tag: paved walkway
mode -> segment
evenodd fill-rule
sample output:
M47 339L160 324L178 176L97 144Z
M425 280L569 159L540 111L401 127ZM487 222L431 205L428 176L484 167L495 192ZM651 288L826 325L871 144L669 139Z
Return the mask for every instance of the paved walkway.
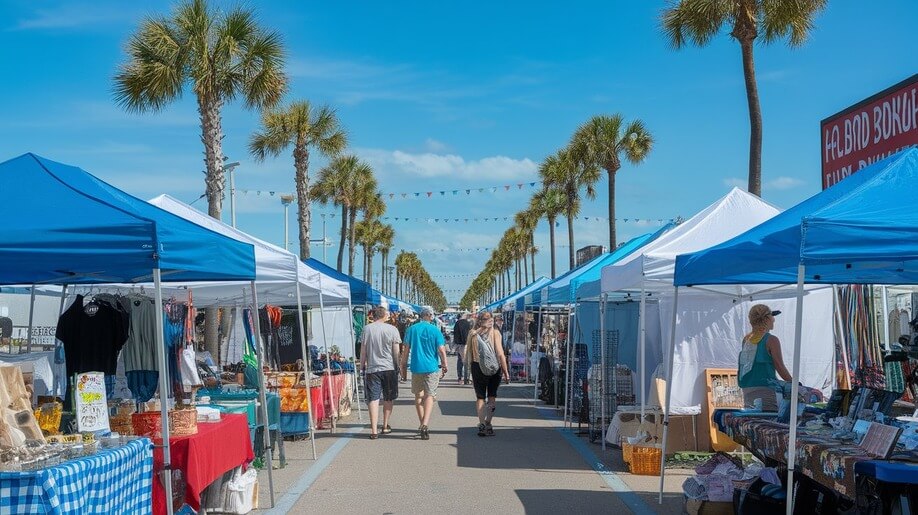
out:
M275 471L276 509L269 509L266 473L260 473L262 511L268 513L357 513L364 514L451 513L557 513L561 510L588 513L682 513L681 486L686 472L676 471L667 481L664 505L657 504L658 477L638 477L623 472L620 451L601 452L601 447L561 427L553 409L535 407L531 386L502 385L494 423L496 436L478 438L474 413L474 394L471 386L458 385L452 374L441 383L439 400L430 424L430 441L421 441L417 435L418 421L408 383L402 385L391 423L393 432L374 441L368 438L367 415L364 411L362 423L340 424L337 433L320 432L317 441L319 460L312 461L310 442L287 442L288 468Z

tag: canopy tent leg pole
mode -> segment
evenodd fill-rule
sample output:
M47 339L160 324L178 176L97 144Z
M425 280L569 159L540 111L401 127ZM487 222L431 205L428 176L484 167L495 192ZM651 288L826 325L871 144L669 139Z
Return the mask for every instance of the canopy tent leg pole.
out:
M158 267L153 269L155 304L155 314L157 323L155 325L156 355L159 371L159 390L161 410L161 420L163 463L163 482L167 515L173 515L172 494L171 451L169 432L168 401L169 369L166 361L164 327L163 304L161 284L161 272Z
M510 343L509 347L511 356L507 357L508 363L512 361L512 351L516 338L515 326L516 324L516 314L515 310L510 312L512 317L510 327L511 331L510 332ZM510 382L512 382L512 376L511 374ZM510 371L508 368L508 375ZM511 364L511 370L512 368L512 362Z
M353 311L350 298L348 298L347 310L349 331L352 347L352 351L354 362L354 390L356 393L355 402L358 412L358 421L362 423L362 413L360 391L360 384L357 369L357 364L359 360L356 349L356 334L354 330L354 324Z
M800 369L803 305L805 265L801 263L798 267L797 288L797 297L795 335L790 410L790 425L789 429L787 475L788 473L786 515L792 515L794 502L793 495L793 484L796 455L797 427L798 416L797 414L799 385L798 381Z
M263 342L261 338L260 323L260 317L258 311L258 301L255 281L251 281L252 293L252 298L254 309L255 338L256 344L256 352L258 371L257 375L258 379L259 400L261 405L261 414L264 426L263 433L263 452L266 458L265 465L267 469L271 507L275 507L275 500L272 469L273 469L273 450L270 444L270 432L269 427L270 423L265 388L265 384L263 366L263 355L265 351Z
M299 280L297 280L296 285L298 324L300 335L300 341L303 358L304 368L304 376L306 384L308 404L309 402L308 413L309 427L313 461L317 459L316 446L315 440L316 432L315 422L313 417L314 409L312 405L312 401L310 381L311 377L311 355L309 352L306 340L306 334L303 322L302 295Z
M333 377L331 373L330 358L327 333L324 317L324 300L321 291L321 282L320 285L320 292L319 296L320 312L320 322L323 338L323 342L325 350L326 364L325 376L327 381L322 380L328 384L328 393L331 406L330 419L331 417L331 426L330 431L334 434L336 426L338 411L338 406L336 402L335 403Z
M642 278L641 287L641 296L639 308L639 326L640 372L639 376L640 388L641 408L640 412L641 416L640 421L641 425L645 422L646 400L646 388L647 388L645 375L646 365L646 326L645 322L646 304L645 285Z
M606 447L605 431L606 411L606 401L605 397L607 385L606 384L606 342L605 319L605 313L607 298L607 294L603 293L601 297L599 307L600 325L600 336L599 340L600 348L600 367L599 365L600 378L599 397L601 405L600 422L600 437L602 441L602 450L605 451Z
M572 343L573 339L573 316L569 307L566 316L567 320L566 343L566 356L567 368L565 376L567 383L565 389L567 393L564 400L564 413L567 414L572 391L573 375L573 355ZM568 421L572 429L572 417Z
M884 284L881 288L882 295L883 317L884 324L883 328L884 340L884 347L887 352L890 350L891 343L890 339L889 324L888 286Z
M33 332L34 311L35 297L35 284L32 284L30 288L30 300L29 319L27 337L27 353L31 354L32 350ZM21 347L20 350L21 353Z
M539 308L536 312L537 319L535 320L536 324L537 332L535 341L536 347L543 356L547 356L547 352L544 351L541 342L541 325L542 321L541 306ZM536 376L534 381L533 396L533 401L538 400L539 380L538 375L538 364L536 370ZM525 307L524 312L525 314Z
M67 293L68 285L64 284L62 287L59 306L59 317L63 314L64 310ZM57 374L53 374L52 387L52 395L58 396L58 390L59 386L57 379ZM62 391L61 396L65 395Z
M671 339L669 349L669 355L665 357L667 365L666 368L666 394L663 425L663 432L661 446L661 458L659 492L658 503L662 505L663 501L664 482L669 420L671 407L671 397L674 369L674 357L676 345L676 331L678 307L678 297L679 289L677 286L674 292L672 321L671 326Z

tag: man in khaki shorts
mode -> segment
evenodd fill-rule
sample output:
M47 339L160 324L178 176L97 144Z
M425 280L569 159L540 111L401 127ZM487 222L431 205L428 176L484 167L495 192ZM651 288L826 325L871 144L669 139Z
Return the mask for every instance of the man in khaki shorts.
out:
M415 396L415 402L420 424L419 433L422 440L429 440L429 422L440 379L447 371L447 359L445 341L442 333L433 322L434 310L430 307L426 306L421 309L421 320L406 331L404 345L408 348L408 352L403 352L401 358L401 365L402 377L406 378L408 368L412 371L412 392ZM410 357L410 367L406 366Z

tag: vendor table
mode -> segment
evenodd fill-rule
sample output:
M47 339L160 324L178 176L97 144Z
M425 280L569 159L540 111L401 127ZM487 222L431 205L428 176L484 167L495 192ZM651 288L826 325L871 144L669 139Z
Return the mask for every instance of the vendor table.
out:
M853 500L856 494L855 477L855 467L858 462L878 459L851 442L843 442L831 437L827 432L815 432L800 426L797 432L795 469L819 483ZM789 425L775 421L773 415L766 418L740 412L729 412L715 411L714 420L719 429L765 462L786 464ZM910 453L893 454L893 458L916 459L917 455Z
M195 435L170 438L172 470L181 470L186 485L185 502L194 510L200 510L200 495L208 485L228 471L254 459L254 455L247 417L241 414L225 414L220 422L206 423L198 423L198 431ZM166 513L165 492L158 474L153 482L153 512L159 514ZM162 447L156 447L153 455L154 469L157 473L162 470L163 464Z
M129 442L121 447L101 450L94 455L65 462L59 465L29 472L0 472L0 513L7 514L39 513L43 514L96 513L100 514L119 513L149 513L150 509L153 462L153 452L150 440L145 438Z

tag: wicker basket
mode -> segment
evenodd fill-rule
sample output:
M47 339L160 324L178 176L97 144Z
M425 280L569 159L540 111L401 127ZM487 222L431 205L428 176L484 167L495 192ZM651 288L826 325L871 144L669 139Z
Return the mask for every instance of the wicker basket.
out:
M631 474L642 475L659 476L661 463L662 451L659 447L639 446L634 446L629 464Z
M622 454L622 460L627 464L631 462L634 445L626 442L621 442Z
M175 410L169 411L170 432L170 436L189 436L197 433L197 410L193 409ZM134 435L141 436L147 436L153 438L162 438L161 425L161 413L157 411L151 412L135 413L131 415L131 419Z

